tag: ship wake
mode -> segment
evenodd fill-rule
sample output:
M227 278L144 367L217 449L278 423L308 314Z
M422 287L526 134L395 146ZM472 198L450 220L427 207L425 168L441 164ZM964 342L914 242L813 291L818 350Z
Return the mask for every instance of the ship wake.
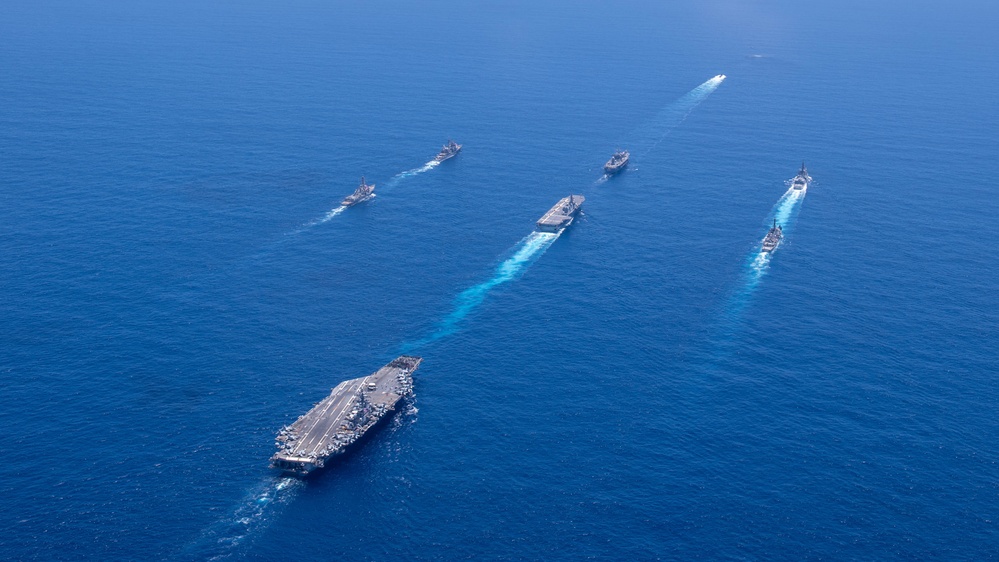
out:
M461 322L481 304L495 287L517 278L552 245L561 232L556 233L534 232L523 239L513 248L512 255L497 266L492 277L488 280L464 290L455 298L451 312L439 323L433 333L417 341L404 344L402 348L405 354L420 347L455 333Z
M722 83L727 76L719 74L711 78L694 88L662 110L648 125L642 128L636 136L644 141L640 144L648 144L647 148L643 151L643 155L647 154L656 148L674 129L685 121L697 107L711 95Z
M440 163L432 160L419 167L404 171L397 174L385 182L383 189L394 187L403 180L418 175L436 168ZM338 216L346 210L346 206L341 205L328 211L326 214L321 217L308 222L296 229L288 233L288 235L295 235L313 227L318 226L327 222ZM371 198L377 197L377 194L372 194Z
M308 228L322 224L327 222L338 216L346 210L348 206L342 205L337 207L330 210L322 217L304 225L303 228Z
M773 256L773 252L763 252L761 246L757 246L747 257L744 271L743 282L733 297L731 304L727 307L729 320L734 321L741 317L743 311L750 301L753 294L767 273ZM805 191L789 188L776 203L767 217L765 224L769 227L774 221L781 226L785 237L790 233L805 195ZM775 251L781 251L779 246ZM781 246L786 242L782 241Z
M187 546L181 554L180 559L223 560L240 558L255 538L266 529L297 496L304 486L304 481L288 477L275 477L266 479L250 490L247 494L227 516L213 524L201 533L197 539Z
M623 142L620 146L631 146L636 148L632 155L640 152L640 156L645 156L653 150L677 127L685 121L698 106L710 96L722 83L727 78L722 73L707 80L691 90L664 108L654 117L646 123L633 130L628 136L628 142ZM605 173L595 181L593 185L599 185L608 181L611 177Z
M431 170L438 166L440 163L434 160L432 160L424 164L423 166L402 172L395 175L386 182L387 186L395 185L404 179L412 177Z

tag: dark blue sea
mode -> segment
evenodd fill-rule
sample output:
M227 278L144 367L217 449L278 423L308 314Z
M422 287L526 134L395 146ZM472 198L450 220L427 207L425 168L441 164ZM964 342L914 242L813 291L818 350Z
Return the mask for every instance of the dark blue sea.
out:
M0 558L14 560L986 560L999 558L999 196L999 103L999 7L995 2L723 0L679 2L426 2L7 0L0 25ZM422 355L413 402L353 454L302 483L268 471L274 436L342 380L366 375L404 351ZM558 237L533 234L535 220L570 192L586 196L583 215ZM617 147L631 150L631 165L617 177L602 178L601 166ZM339 212L361 175L377 186L374 200ZM776 218L786 234L775 254L760 255L760 241ZM426 165L449 137L465 145L459 156L438 166ZM804 161L814 180L805 194L788 193L788 182Z

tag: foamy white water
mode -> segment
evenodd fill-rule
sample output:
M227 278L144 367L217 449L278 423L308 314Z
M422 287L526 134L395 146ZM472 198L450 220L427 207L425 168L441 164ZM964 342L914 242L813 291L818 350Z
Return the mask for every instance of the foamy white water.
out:
M327 222L340 214L346 210L346 206L341 205L339 207L332 209L328 212L322 218L318 220L315 224L321 224ZM374 197L374 195L371 196Z
M253 539L269 526L304 487L304 481L289 477L267 478L250 490L234 509L227 515L210 526L194 541L185 547L180 556L187 558L210 560L224 560L236 557L250 545Z
M517 277L550 247L561 234L560 230L558 233L534 232L524 238L514 247L513 254L497 266L492 277L488 280L464 290L455 298L453 309L438 325L433 334L415 342L404 344L403 351L409 351L452 334L457 330L459 323L482 303L492 289Z
M683 123L698 106L719 87L726 78L722 73L705 81L662 109L655 117L632 132L621 147L632 147L632 155L639 154L643 156L648 154L660 144L676 127ZM610 178L605 174L595 180L594 185L600 185Z
M755 250L747 256L743 284L735 294L729 307L728 313L731 319L738 317L749 301L752 295L768 271L775 252L779 252L786 242L786 238L790 233L807 190L796 190L789 188L775 204L767 219L768 228L775 221L782 229L784 238L774 252L763 252L761 248L762 236Z
M651 125L650 138L659 132L658 138L641 154L647 154L657 147L676 127L684 122L696 108L718 88L726 78L722 73L705 81L665 108L655 117Z
M397 174L386 181L382 188L383 189L395 186L404 179L415 176L433 169L441 163L434 161L430 161L419 167L405 171ZM339 215L345 211L348 207L342 205L332 209L320 218L313 220L288 234L296 234L313 227L326 223ZM372 194L371 198L377 197L377 194Z

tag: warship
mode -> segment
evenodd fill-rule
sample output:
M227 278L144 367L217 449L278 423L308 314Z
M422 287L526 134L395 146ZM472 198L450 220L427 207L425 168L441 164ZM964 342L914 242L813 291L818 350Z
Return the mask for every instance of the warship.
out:
M397 358L370 375L345 381L333 388L331 393L293 423L280 431L276 439L277 452L270 458L270 467L292 476L303 477L324 466L334 458L347 452L380 422L388 418L402 400L412 395L412 375L423 359L419 357L403 355Z
M773 252L778 246L782 240L783 236L782 227L776 224L776 219L774 219L774 226L769 230L762 243L762 252Z
M571 195L562 199L557 203L540 219L536 222L537 230L542 232L557 233L571 224L575 216L579 211L585 199L582 195Z
M368 200L374 196L373 192L375 188L374 184L369 185L365 183L365 179L362 175L359 187L350 195L343 199L341 203L342 206L349 207L361 202Z
M619 150L614 153L604 166L604 172L609 176L615 174L623 169L628 163L630 159L630 155L628 151L624 150Z
M449 139L447 143L442 148L440 152L435 156L434 161L438 163L442 162L451 158L458 154L463 146Z
M801 168L796 176L792 179L792 189L805 191L813 179L809 176L803 161Z

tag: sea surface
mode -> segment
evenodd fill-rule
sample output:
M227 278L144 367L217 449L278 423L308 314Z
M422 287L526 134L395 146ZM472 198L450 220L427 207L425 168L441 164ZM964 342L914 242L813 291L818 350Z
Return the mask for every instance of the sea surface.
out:
M676 2L424 2L7 0L0 24L0 558L14 560L927 560L986 560L999 558L999 196L999 103L999 6L995 2L723 0ZM413 402L357 452L305 482L277 477L266 467L276 433L343 380L366 375L404 351L422 355ZM559 197L585 194L584 213L560 236L532 234L535 222ZM602 178L601 166L617 147L631 150L631 166L616 178ZM374 200L337 212L362 175L377 186ZM760 242L775 217L785 227L786 239L772 256L760 256ZM459 156L438 166L426 165L448 137L465 145ZM803 196L786 191L803 160L815 180Z

